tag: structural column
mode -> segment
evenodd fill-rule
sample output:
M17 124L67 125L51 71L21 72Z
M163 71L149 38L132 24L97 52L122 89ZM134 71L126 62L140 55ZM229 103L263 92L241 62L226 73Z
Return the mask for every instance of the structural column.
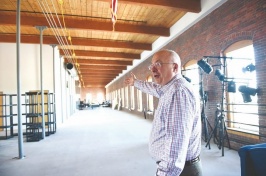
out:
M40 68L41 84L41 106L42 112L41 110L42 114L42 137L44 140L45 136L45 123L44 108L44 98L43 83L43 72L42 57L42 52L43 36L43 30L47 28L46 26L36 26L36 27L40 32Z
M20 0L17 1L17 6L16 27L16 41L17 65L17 107L18 125L18 144L19 154L18 158L21 159L25 158L24 157L23 142L23 137L22 122L21 117L22 119L21 106L21 85L20 68L20 41L21 43L20 36Z
M55 83L55 78L56 80L55 75L56 75L55 72L55 64L56 66L55 62L56 64L55 59L55 47L58 45L54 44L52 45L51 45L53 49L53 108L54 118L56 115L56 105L55 101L56 103L55 99L56 101L55 95L56 89L55 86L56 88ZM55 127L56 129L56 126Z

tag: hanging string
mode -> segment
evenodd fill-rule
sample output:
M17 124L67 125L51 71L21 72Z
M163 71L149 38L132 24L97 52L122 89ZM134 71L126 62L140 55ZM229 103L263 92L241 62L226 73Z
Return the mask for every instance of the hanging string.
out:
M112 17L111 17L113 25L113 31L115 31L115 25L117 18L117 6L118 0L112 0L111 3L110 7L111 9L111 13Z
M67 31L64 15L63 4L63 0L58 0L59 5L60 3L60 8L62 16L63 22L63 26L62 26L59 18L57 13L57 9L55 7L54 2L55 1L51 0L50 1L53 6L53 10L55 13L56 18L57 20L56 21L48 3L47 0L38 0L39 5L46 19L58 42L61 47L66 59L75 66L76 69L79 77L80 82L83 83L83 88L84 86L84 82L82 78L78 62L77 61L75 52L73 47L72 52L69 50L70 46L73 46L72 42L72 40L69 29ZM59 30L62 29L64 30ZM59 23L59 27L58 25Z

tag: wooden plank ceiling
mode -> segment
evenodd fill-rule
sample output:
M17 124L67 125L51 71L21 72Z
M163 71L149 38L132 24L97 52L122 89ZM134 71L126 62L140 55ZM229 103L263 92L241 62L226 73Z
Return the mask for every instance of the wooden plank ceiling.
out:
M201 4L200 0L118 0L117 13L117 18L114 29L111 18L111 0L21 0L21 43L27 43L38 44L40 41L40 33L35 26L48 26L43 32L43 44L57 44L60 50L60 54L65 57L65 62L71 62L76 68L81 85L85 87L103 87L110 82L124 70L132 64L133 60L139 59L142 52L146 50L152 50L152 43L161 36L170 36L170 27L188 12L199 13L201 10ZM16 0L1 0L0 7L0 42L16 42Z

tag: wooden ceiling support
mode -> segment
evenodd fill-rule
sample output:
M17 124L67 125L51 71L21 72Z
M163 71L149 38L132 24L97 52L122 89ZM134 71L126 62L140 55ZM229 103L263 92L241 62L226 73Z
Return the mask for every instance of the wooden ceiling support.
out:
M79 65L108 65L112 66L110 65L121 66L132 65L132 61L125 61L109 60L104 60L88 59L80 59L76 58Z
M189 12L193 12L197 13L201 11L201 0L119 0L119 3L132 4L136 4L144 6L151 6L168 8L173 9ZM110 2L109 0L97 0L99 1Z
M64 15L64 20L70 30L71 29L89 30L110 31L110 32L113 30L112 25L113 27L111 20L105 21L107 20L101 21L89 20L86 18L74 18L70 16ZM133 24L116 23L116 32L122 32L139 34L143 34L161 36L169 37L170 35L170 30L169 28L154 26L141 25ZM44 16L28 16L27 13L21 13L21 25L34 27L35 26L45 26L49 27L49 24ZM16 12L11 12L5 13L7 12L0 11L0 16L4 16L4 18L0 18L0 25L16 25ZM58 23L57 26L61 26Z
M110 52L94 51L79 50L75 50L75 54L76 56L80 56L97 57L102 57L109 58L107 57L116 58L122 58L133 59L131 60L136 59L140 59L140 54L125 53L117 52ZM64 56L64 53L61 49L60 51L60 55Z
M91 69L102 70L126 70L127 66L100 66L96 65L98 66L93 65L87 66L81 65L80 67L81 73L84 69L87 70L85 69L89 69L93 70Z
M120 71L122 70L112 70L107 73L108 72L103 72L103 70L99 70L93 69L87 68L89 69L82 69L81 71L82 75L85 74L89 75L90 74L97 74L95 73L104 74L113 75L117 75L122 72Z
M118 48L130 49L143 50L151 50L152 48L151 44L141 43L136 43L124 41L104 40L94 39L78 38L72 37L72 43L75 43L75 46L90 46L99 47ZM40 39L39 35L23 35L22 33L21 38L21 42L24 43L38 44L40 43ZM14 34L0 34L0 42L15 43L16 41L16 35ZM44 35L43 38L43 44L55 44L59 45L58 42L54 36L50 36Z

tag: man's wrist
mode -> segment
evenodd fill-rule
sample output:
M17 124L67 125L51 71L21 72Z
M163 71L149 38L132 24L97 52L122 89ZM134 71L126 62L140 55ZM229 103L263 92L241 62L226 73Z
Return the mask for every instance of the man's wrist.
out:
M158 168L156 172L156 176L166 176L166 173Z
M133 84L133 86L135 86L137 82L137 79L134 79Z

